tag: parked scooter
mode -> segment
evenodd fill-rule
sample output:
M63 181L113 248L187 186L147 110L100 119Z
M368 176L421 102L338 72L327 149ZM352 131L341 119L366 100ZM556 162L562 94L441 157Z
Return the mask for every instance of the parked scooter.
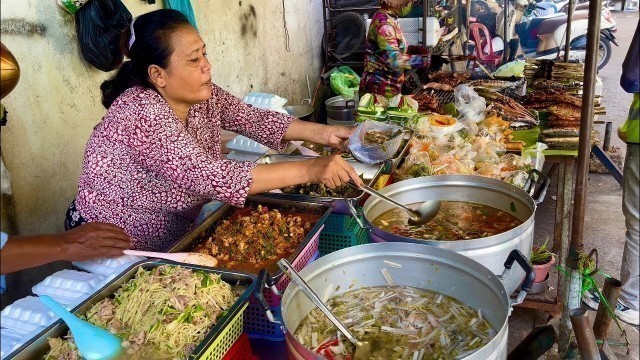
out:
M534 10L538 8L537 3L524 0L517 0L509 6L509 16L507 20L510 42L509 46L510 60L514 59L518 48L520 48L525 58L555 59L558 55L564 56L564 45L566 36L567 14L562 12L555 14L540 17L536 17ZM578 10L574 12L571 31L569 60L584 62L586 54L586 39L588 23L588 11ZM603 68L611 58L611 42L618 46L614 34L615 24L607 11L602 13L601 20L601 34L599 42L598 69ZM492 40L494 52L504 51L504 32L503 19L504 9L498 13L495 24L482 22L486 26L493 25L496 36Z

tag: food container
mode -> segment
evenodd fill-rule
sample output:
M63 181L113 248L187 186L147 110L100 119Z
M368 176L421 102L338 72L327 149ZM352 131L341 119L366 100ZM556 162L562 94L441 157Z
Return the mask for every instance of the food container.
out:
M316 202L331 205L333 209L333 213L342 214L349 214L350 212L347 203L350 202L356 204L362 201L365 196L364 192L360 191L358 196L354 198L323 197L299 194L287 194L279 192L270 192L260 195L262 197L267 197L282 200L301 202ZM376 183L382 172L382 166L378 165L363 164L353 159L345 159L363 179L365 184L372 186ZM295 156L278 154L279 155L266 155L257 161L258 164L269 164L293 161L299 161L311 159L314 157Z
M4 308L0 314L0 321L2 327L26 334L39 328L41 329L51 324L59 318L45 304L40 301L38 297L33 296L29 296L18 300Z
M144 260L133 265L71 311L77 315L84 315L93 305L106 298L111 296L125 283L135 276L139 268L149 270L162 265L169 264L220 275L222 280L232 285L240 295L238 299L209 331L204 339L195 349L189 358L194 359L219 360L223 357L242 333L243 325L243 312L247 305L248 300L256 285L256 280L255 276L239 272L228 271L172 262L165 260ZM50 349L48 342L48 338L65 336L68 331L68 326L59 319L8 356L8 359L22 360L42 358Z
M477 239L449 241L427 240L418 239L397 235L383 230L373 224L374 220L393 206L372 196L365 203L362 210L365 217L365 227L370 229L372 241L379 242L412 242L451 250L467 256L485 266L495 274L501 274L503 270L502 262L513 249L519 249L525 256L529 257L533 240L535 205L543 200L549 183L547 177L534 170L540 176L540 184L534 182L531 176L525 191L503 181L472 175L442 175L417 178L398 182L384 188L380 192L403 204L411 204L433 199L471 202L490 206L511 214L523 222L520 225L508 231L492 236ZM521 271L512 271L503 284L510 295L522 281L525 274ZM537 186L533 198L529 193Z
M249 196L246 201L246 206L254 207L261 205L287 213L310 214L317 214L318 218L312 228L305 236L294 252L288 258L289 262L293 264L295 269L302 269L318 251L318 244L320 235L324 222L331 212L331 205L314 202L301 202L258 196ZM236 208L228 205L224 205L209 216L195 229L177 242L168 252L172 253L190 251L214 232L218 225L224 220L233 215ZM274 259L272 266L265 268L272 276L278 290L283 291L289 283L289 280L276 265L278 259ZM281 297L265 290L264 295L269 306L276 306L280 304Z
M91 295L101 284L103 277L90 273L79 271L66 269L55 273L49 276L32 288L32 292L37 295L48 295L67 308L72 308Z
M327 112L327 120L328 124L350 126L354 124L355 101L351 99L346 99L341 96L336 96L326 100L325 104Z
M361 287L384 286L389 285L381 270L385 267L397 284L434 291L454 298L481 312L497 334L490 342L474 353L464 358L469 360L506 359L508 340L508 319L513 306L522 302L533 281L533 270L522 254L515 250L503 259L504 273L509 273L515 260L526 271L528 280L523 286L523 290L515 300L511 300L500 279L479 263L457 253L420 244L402 243L383 243L381 244L369 244L340 250L319 259L301 271L300 275L317 294L325 294L328 289L334 289L333 296ZM315 307L294 283L284 292L282 303L282 312L284 324L287 329L286 340L287 348L291 359L324 359L324 357L314 354L299 342L292 334L307 314ZM387 263L394 263L402 267L391 267Z
M110 276L114 274L123 271L131 265L144 259L144 257L129 255L125 255L115 258L106 258L77 262L73 262L73 265L82 270L101 276Z

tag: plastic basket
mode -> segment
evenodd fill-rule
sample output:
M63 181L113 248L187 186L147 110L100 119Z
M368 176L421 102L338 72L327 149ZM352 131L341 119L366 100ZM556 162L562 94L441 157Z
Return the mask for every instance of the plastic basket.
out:
M244 310L238 312L233 318L229 324L202 354L198 359L207 360L221 360L240 336L242 334L244 318L244 314L249 303L243 304Z
M353 218L349 215L330 214L327 218L325 222L325 226L322 232L327 232L336 233L344 231L349 220Z
M281 341L285 340L285 334L280 324L272 323L268 320L264 311L258 304L250 303L245 311L244 318L244 332L251 338L256 338L271 341ZM274 306L269 308L276 319L280 320L282 319L281 306Z
M233 345L227 352L223 358L223 360L256 360L260 359L253 353L249 340L249 337L243 332Z
M360 227L355 219L351 216L345 216L344 222L345 224L343 230L334 232L323 231L320 236L320 241L319 248L320 256L323 256L335 251L354 246L365 244L369 242L368 232Z
M300 271L309 263L318 258L319 254L318 252L319 248L320 237L324 227L321 227L318 232L309 242L292 264L293 268L297 271ZM281 296L274 294L270 289L265 289L263 292L265 298L269 306L279 306L281 302ZM282 276L276 284L276 287L282 294L290 282L290 279L286 276ZM250 301L255 304L255 299L252 297Z

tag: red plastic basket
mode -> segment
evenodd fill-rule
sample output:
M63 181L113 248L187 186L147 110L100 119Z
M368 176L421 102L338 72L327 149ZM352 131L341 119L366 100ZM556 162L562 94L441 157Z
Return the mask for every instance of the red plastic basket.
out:
M243 333L236 341L223 357L223 360L257 360L259 359L253 352L250 344L248 335Z

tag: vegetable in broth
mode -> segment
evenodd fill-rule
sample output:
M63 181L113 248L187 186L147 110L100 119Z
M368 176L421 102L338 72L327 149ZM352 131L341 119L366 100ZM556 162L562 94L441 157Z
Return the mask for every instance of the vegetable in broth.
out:
M496 235L510 230L520 225L522 221L507 212L485 205L467 202L453 201L442 201L441 207L436 217L425 225L408 225L409 215L401 209L393 209L386 212L375 219L373 224L385 231L398 235L417 239L450 241L476 239ZM409 205L410 208L417 208L421 203Z
M484 318L481 310L476 310L451 297L431 291L404 286L381 286L379 287L366 287L349 291L331 298L326 305L339 318L358 340L370 342L372 352L372 359L457 359L467 356L485 346L497 333ZM355 348L329 321L319 309L314 309L304 318L294 334L297 340L309 349L329 359L344 360L352 358Z

